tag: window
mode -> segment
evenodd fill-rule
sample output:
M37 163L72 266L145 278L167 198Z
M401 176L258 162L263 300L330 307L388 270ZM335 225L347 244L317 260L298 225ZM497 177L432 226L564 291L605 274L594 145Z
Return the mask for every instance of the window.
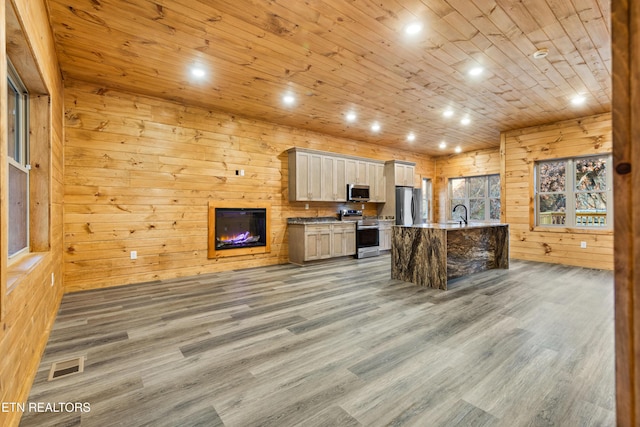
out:
M7 101L8 121L8 184L9 188L8 199L8 218L9 222L8 233L8 253L10 258L29 250L29 178L28 149L29 127L28 119L29 113L28 109L29 99L26 89L10 62L8 62L8 97Z
M431 179L427 178L422 178L421 195L421 209L422 221L423 223L430 222L431 215L431 204L432 184Z
M468 216L468 220L479 221L500 221L500 177L497 173L496 175L490 175L460 178L453 178L449 180L449 199L450 203L448 217L452 220L459 220L459 218L452 216L453 208L459 204L463 205L467 208Z
M613 164L610 155L599 155L587 157L536 162L536 225L549 226L611 228L612 213L607 202L613 200L611 186L612 178L610 168L606 166Z

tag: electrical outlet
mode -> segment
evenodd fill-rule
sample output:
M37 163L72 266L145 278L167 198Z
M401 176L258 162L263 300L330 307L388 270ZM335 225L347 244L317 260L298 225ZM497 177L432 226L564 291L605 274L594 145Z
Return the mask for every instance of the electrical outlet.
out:
M131 251L130 254L130 259L133 260L137 259L137 251Z
M587 248L587 242L585 241L581 241L580 246L582 249Z
M309 205L307 202L305 205L305 210L308 210L309 209Z
M363 203L361 206L361 209L365 209L365 205Z

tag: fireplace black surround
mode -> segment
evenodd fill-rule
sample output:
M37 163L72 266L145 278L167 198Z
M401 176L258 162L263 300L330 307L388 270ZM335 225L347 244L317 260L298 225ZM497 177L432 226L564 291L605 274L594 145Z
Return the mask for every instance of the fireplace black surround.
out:
M215 258L240 255L267 253L270 251L269 238L269 207L262 207L253 205L247 206L240 203L209 202L208 258Z

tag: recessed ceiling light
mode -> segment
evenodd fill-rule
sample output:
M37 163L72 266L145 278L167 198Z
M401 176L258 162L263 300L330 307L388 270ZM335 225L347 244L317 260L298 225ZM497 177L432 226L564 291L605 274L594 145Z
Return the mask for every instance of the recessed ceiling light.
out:
M534 59L541 59L547 57L549 52L547 48L542 48L532 54L534 55L532 55Z
M414 35L422 31L422 23L418 22L414 22L412 23L411 23L405 27L405 34L410 35Z
M460 146L458 146L455 148L455 152L457 153L460 153L462 151Z
M443 141L439 144L439 148L442 149L446 148L446 143L447 142Z
M371 127L371 130L374 132L378 132L381 128L380 124L378 122L374 122Z
M416 136L415 135L415 134L411 132L407 136L407 140L411 142L415 141Z
M285 105L293 105L295 102L295 97L291 94L285 94L282 99Z
M469 70L469 75L473 76L477 76L481 74L485 70L481 67L475 67Z
M453 116L454 112L453 110L449 109L448 109L443 112L443 116L448 118Z
M357 116L355 112L348 112L346 115L346 119L348 122L352 122L356 120Z
M470 124L471 121L469 117L463 117L465 118L461 119L460 123L465 126Z
M583 105L587 98L581 95L576 95L571 101L572 104L576 106Z
M191 74L195 77L200 78L204 77L205 75L206 74L204 69L199 67L193 67L191 70Z

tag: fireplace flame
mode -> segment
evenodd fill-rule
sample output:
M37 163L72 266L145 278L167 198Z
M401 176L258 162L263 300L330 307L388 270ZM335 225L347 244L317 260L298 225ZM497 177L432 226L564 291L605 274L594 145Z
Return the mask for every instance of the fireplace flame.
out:
M217 241L224 245L224 244L231 245L244 244L256 242L260 239L260 236L252 236L249 231L248 231L235 235L225 235L217 237Z

